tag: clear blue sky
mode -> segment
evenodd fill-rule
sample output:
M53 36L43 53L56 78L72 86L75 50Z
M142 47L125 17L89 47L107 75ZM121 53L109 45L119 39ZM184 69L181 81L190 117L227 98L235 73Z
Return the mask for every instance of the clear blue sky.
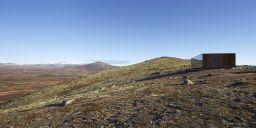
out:
M133 63L161 56L172 56L182 58L190 58L204 52L237 52L238 64L256 64L256 1L254 0L0 0L0 63L10 62L23 64L32 63L69 62L71 63L86 62L94 60L113 60L130 61Z

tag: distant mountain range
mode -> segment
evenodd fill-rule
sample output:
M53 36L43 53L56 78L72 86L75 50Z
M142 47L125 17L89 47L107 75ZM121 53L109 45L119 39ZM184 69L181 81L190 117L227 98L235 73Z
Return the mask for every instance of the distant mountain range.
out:
M46 64L23 64L7 63L0 63L0 68L18 68L25 69L29 68L36 69L42 69L46 68L51 69L59 69L59 68L63 70L63 68L65 68L70 69L70 68L87 70L87 69L91 71L95 70L99 71L100 70L110 69L116 67L106 63L102 62L93 62L95 63L83 64L76 64L62 63Z

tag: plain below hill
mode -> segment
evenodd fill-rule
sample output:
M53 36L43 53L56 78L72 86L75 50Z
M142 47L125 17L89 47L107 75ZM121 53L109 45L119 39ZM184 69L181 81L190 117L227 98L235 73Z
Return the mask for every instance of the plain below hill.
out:
M25 95L34 91L45 87L50 86L69 81L70 80L74 79L82 75L86 75L100 72L106 70L112 69L117 67L111 65L99 62L94 63L78 65L70 64L38 64L24 65L20 65L9 63L1 63L0 66L0 103L3 102Z

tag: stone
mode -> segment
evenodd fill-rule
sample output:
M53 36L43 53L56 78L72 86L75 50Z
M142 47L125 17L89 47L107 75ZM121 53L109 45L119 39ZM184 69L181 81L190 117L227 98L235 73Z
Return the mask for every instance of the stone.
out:
M194 82L188 79L185 79L183 83L183 85L193 85L194 83Z
M150 96L155 97L159 96L156 94L151 94Z

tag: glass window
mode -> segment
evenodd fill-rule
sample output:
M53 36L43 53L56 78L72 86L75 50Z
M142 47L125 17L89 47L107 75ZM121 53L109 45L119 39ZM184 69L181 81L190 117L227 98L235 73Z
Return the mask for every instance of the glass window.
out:
M203 54L199 55L191 59L191 68L203 68Z

